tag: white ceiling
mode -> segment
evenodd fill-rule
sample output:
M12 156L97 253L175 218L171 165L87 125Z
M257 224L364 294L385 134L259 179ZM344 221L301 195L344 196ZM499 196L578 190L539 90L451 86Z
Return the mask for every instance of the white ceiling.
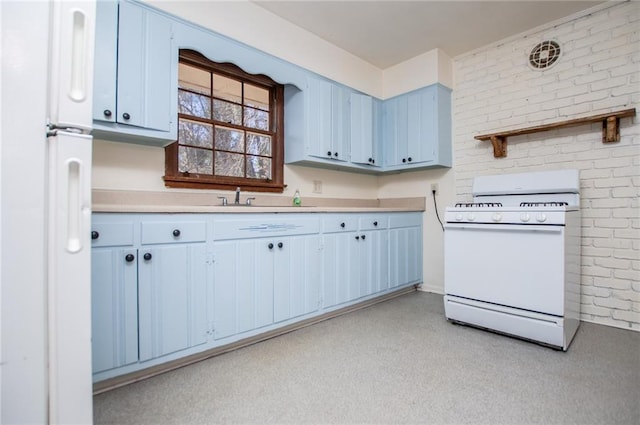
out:
M451 57L461 54L600 4L605 1L554 0L468 1L451 0L447 1L420 0L416 1L392 0L321 1L313 0L262 1L254 0L257 5L382 69L386 68L436 48L440 48Z

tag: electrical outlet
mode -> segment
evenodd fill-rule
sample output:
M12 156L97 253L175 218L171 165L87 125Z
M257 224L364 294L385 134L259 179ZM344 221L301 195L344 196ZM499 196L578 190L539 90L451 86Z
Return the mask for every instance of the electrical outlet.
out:
M438 183L432 183L431 185L431 189L432 193L437 194L439 187L438 188Z
M321 194L322 192L322 181L314 180L313 183L313 193L316 193Z

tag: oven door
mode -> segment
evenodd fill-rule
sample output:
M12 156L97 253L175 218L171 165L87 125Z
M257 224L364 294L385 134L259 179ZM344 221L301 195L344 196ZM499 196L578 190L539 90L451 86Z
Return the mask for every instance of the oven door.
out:
M562 316L564 303L565 268L564 251L564 226L546 225L527 225L447 223L445 227L445 294L542 313Z

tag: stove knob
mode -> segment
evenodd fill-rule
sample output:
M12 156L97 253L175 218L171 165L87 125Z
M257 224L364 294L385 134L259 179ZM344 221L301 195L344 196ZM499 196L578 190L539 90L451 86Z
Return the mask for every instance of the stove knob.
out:
M476 218L475 214L471 213L467 216L468 221L474 221Z
M502 219L502 214L500 213L494 213L492 217L492 220L495 222L500 222Z
M458 221L462 221L463 219L463 214L461 213L457 213L455 217L455 220Z
M531 218L529 213L523 213L522 215L521 213L520 220L523 222L528 222L530 219Z
M540 222L541 223L546 221L547 219L547 218L546 214L542 213L538 213L536 217L536 221Z

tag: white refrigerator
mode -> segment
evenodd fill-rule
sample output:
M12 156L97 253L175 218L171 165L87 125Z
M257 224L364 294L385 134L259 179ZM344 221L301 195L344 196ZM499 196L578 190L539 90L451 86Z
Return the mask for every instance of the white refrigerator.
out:
M0 264L1 270L0 313L2 318L0 372L0 423L92 423L90 238L91 210L92 100L95 9L95 1L54 0L31 2L3 1L0 6L2 41L2 148L0 154L1 235Z

